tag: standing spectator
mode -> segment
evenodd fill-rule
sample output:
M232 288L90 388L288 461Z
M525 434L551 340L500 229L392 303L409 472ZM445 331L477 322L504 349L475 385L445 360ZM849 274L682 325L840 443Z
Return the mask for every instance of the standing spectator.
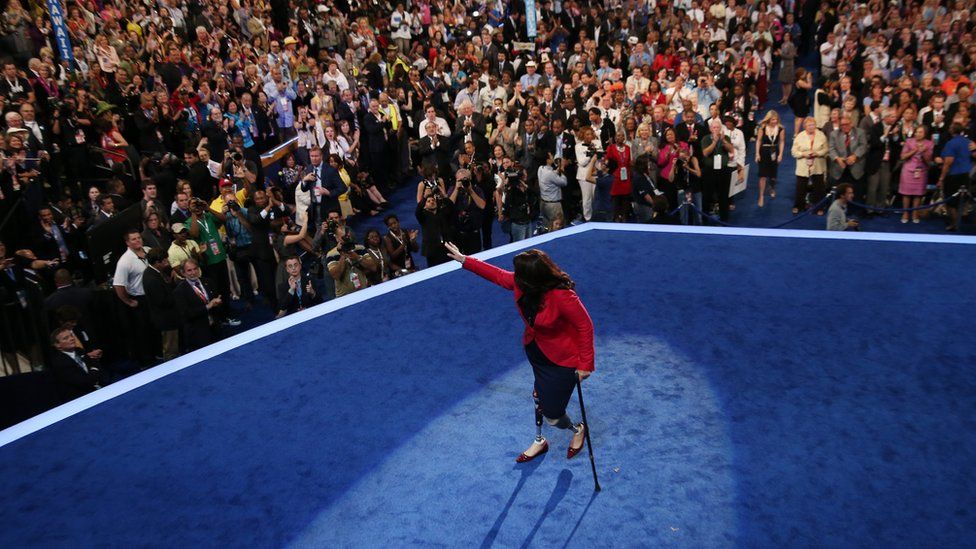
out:
M208 209L203 201L196 199L191 204L191 218L187 224L189 236L196 240L203 252L203 266L208 278L215 284L216 291L215 296L225 300L230 296L230 284L227 257L226 245L218 227L218 219L213 210ZM229 326L240 326L240 321L236 319L227 317L218 319ZM218 313L223 314L223 309L219 309ZM221 185L227 189L230 185Z
M969 180L969 175L972 170L972 161L973 151L976 147L972 141L963 134L963 125L954 121L950 128L951 139L947 142L942 151L942 169L938 182L945 198L949 201L947 205L948 217L947 231L957 231L958 210L960 200L956 194Z
M735 149L730 138L725 135L721 122L713 120L709 124L709 134L702 139L702 155L704 159L704 172L705 192L706 196L715 196L718 203L720 221L728 221L730 200L729 195L729 185L732 172L731 163Z
M174 288L174 298L182 320L181 339L184 352L190 352L212 343L215 337L215 320L212 311L218 310L224 306L223 300L210 283L201 278L202 272L199 263L194 259L189 259L182 262L181 269L184 279Z
M173 292L176 286L176 282L165 249L155 248L149 251L146 257L149 264L143 275L143 284L147 301L150 319L153 327L161 332L161 344L163 361L168 361L179 355L179 331L181 324L179 314Z
M631 150L626 141L626 136L624 132L618 132L615 137L615 142L608 147L606 153L606 159L611 165L614 178L611 190L611 194L613 205L613 222L627 222L631 214L632 174L631 176L632 164Z
M123 315L124 321L123 326L127 327L130 357L138 360L144 368L152 364L154 356L154 347L149 320L149 311L142 279L147 266L146 255L150 249L144 247L140 231L134 228L127 231L125 235L126 250L118 260L113 280L116 295L125 306Z
M165 252L169 249L171 242L170 233L160 221L160 215L157 211L153 211L145 217L144 222L145 228L142 233L143 243L152 249L160 249Z
M375 273L379 270L379 264L374 257L366 252L366 248L360 244L356 244L351 235L346 233L344 227L336 227L336 233L337 245L325 253L326 266L329 270L329 274L335 282L335 297L341 297L363 289L369 287L369 275Z
M780 123L779 114L774 110L770 110L762 120L758 129L755 160L758 166L758 177L759 193L758 206L763 208L766 186L768 180L770 188L770 197L775 199L779 165L782 160L785 144L785 130Z
M593 211L593 200L596 187L595 168L598 154L602 154L600 142L591 126L584 126L578 134L575 149L575 153L577 164L577 169L576 173L581 191L583 221L590 221Z
M453 205L456 239L456 243L465 254L473 254L481 251L481 226L486 202L479 187L473 183L471 170L463 168L457 171L455 179L456 183L448 192L448 197Z
M830 167L832 179L841 183L851 183L855 189L855 196L860 197L864 196L863 179L865 171L865 157L868 150L868 143L860 129L854 126L854 121L848 116L842 115L840 122L840 132L832 133L830 137L829 149ZM818 215L822 215L822 211L818 211Z
M809 189L814 204L819 204L826 192L825 175L827 170L826 163L829 150L828 141L826 135L816 127L816 122L811 116L804 120L804 131L795 137L792 145L791 152L796 161L796 192L792 211L795 215L809 206L806 197Z
M365 235L364 242L365 253L369 255L377 264L377 269L373 272L366 271L366 275L370 285L375 285L393 278L392 265L388 253L384 246L383 238L377 229L369 229Z
M294 256L285 258L284 262L287 278L278 285L277 292L277 301L279 305L279 317L309 308L320 301L311 280L306 273L303 273L301 259Z
M778 54L780 61L779 79L782 89L780 104L786 104L791 98L794 86L795 72L794 62L798 55L798 51L794 43L791 34L787 33L783 35L783 40L779 47Z
M548 228L557 217L563 217L562 200L563 200L562 191L567 185L567 178L565 172L568 162L566 158L556 158L550 153L546 164L539 167L538 172L538 182L540 194L540 209L543 221Z
M271 245L272 231L272 221L287 219L287 210L280 200L281 193L279 188L273 188L269 191L259 189L254 192L252 205L247 209L247 218L251 232L251 259L257 280L260 293L264 296L272 310L277 310L276 302L277 294L275 282L275 273L277 268L274 251Z
M400 225L398 217L393 214L388 214L384 220L388 230L384 238L386 250L391 262L391 267L395 276L418 269L412 257L413 252L419 251L419 246L416 241L416 237L420 234L418 230L404 230Z
M436 266L449 260L443 243L454 240L453 227L453 204L435 189L426 188L424 192L422 201L417 204L415 215L421 227L422 233L421 255L426 258L428 267Z
M928 180L928 172L933 160L934 143L927 136L928 128L923 125L916 129L912 137L907 140L901 150L900 158L903 162L899 185L899 192L902 196L902 208L916 208L920 206L922 198L926 191ZM914 223L920 223L918 210L911 212L911 218ZM909 211L902 214L901 223L909 223Z

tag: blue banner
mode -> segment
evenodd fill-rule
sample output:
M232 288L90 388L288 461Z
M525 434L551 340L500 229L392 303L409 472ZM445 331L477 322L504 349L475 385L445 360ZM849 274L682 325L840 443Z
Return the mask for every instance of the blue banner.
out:
M63 6L59 0L46 0L47 7L49 12L52 28L52 32L53 38L56 43L61 58L69 61L73 61L73 54L70 39L66 25Z
M537 24L536 15L535 0L525 0L526 20L526 25L527 35L529 39L534 39L537 35Z

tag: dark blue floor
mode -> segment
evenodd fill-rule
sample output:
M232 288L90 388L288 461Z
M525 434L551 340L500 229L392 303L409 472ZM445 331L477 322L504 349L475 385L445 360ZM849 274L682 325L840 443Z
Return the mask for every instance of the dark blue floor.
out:
M973 246L774 238L640 234L593 231L542 245L572 274L597 326L598 372L584 386L603 491L595 496L586 454L566 462L564 433L550 433L554 449L542 460L516 467L514 457L532 440L531 375L518 343L520 329L511 296L466 272L457 271L298 325L152 383L2 448L0 546L214 546L401 547L406 545L579 547L608 546L762 547L841 546L964 547L974 545L976 494L972 465L976 456L976 391L971 370L976 358L969 336L976 293L969 291L975 255Z

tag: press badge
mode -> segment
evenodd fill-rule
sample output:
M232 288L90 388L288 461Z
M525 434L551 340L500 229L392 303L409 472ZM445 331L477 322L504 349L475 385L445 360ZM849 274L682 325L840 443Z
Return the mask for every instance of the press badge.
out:
M721 155L717 155L713 157L713 169L718 170L722 169L722 159Z
M628 177L627 167L621 167L620 170L620 179L627 179Z
M210 244L211 253L214 255L219 255L220 251L218 245L216 241L211 241Z

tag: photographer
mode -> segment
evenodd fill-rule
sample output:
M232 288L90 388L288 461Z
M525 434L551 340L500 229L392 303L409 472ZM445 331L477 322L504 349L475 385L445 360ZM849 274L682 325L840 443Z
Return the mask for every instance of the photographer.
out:
M369 286L367 273L375 273L380 267L374 256L367 253L365 247L355 243L351 234L346 231L344 227L335 226L335 235L338 241L338 245L327 252L326 257L328 271L335 283L335 291L336 297L341 297Z
M481 251L481 233L482 217L486 203L480 188L472 183L472 173L467 169L460 169L456 174L456 185L451 188L448 197L454 205L454 216L457 238L456 243L467 256Z
M547 164L539 167L538 176L541 214L547 228L553 220L563 215L562 204L562 189L566 187L568 181L564 171L569 162L566 158L555 159L552 153L548 153Z
M481 189L481 196L485 198L486 203L481 216L481 229L482 249L490 249L492 246L492 232L496 214L495 207L494 193L496 188L496 184L495 177L488 165L480 162L477 162L472 165L472 184Z
M225 151L221 171L225 178L230 179L237 185L238 189L242 189L246 192L254 188L258 179L257 172L261 171L257 167L252 161L246 159L242 149L237 148L233 148Z
M417 270L417 268L411 253L419 250L419 246L416 241L419 231L415 229L407 231L402 228L397 215L391 214L385 217L384 222L388 229L387 233L384 237L384 244L391 263L391 269L395 277Z
M223 186L221 198L223 204L219 212L215 210L214 215L223 223L227 239L227 248L228 258L232 263L240 289L240 297L245 303L246 309L250 310L253 306L254 290L251 284L250 270L253 259L252 250L253 238L252 233L253 229L249 222L247 213L241 201L233 192L233 187Z
M217 213L223 215L223 211L214 211L213 207L209 208L203 200L194 197L190 205L191 217L186 224L190 235L201 247L204 252L203 271L207 278L215 284L216 294L227 303L230 293L230 286L226 246L219 230ZM214 204L219 200L221 209L223 209L223 193L229 190L233 192L230 182L224 180L221 184L222 195L215 199ZM241 321L231 318L227 318L224 323L230 326L238 326ZM228 199L234 198L228 195Z
M527 183L524 170L517 163L500 175L502 183L499 189L502 205L499 217L499 221L508 221L510 225L510 243L529 238L532 233L532 221L538 213L538 190Z
M450 261L443 243L454 240L453 205L438 188L423 188L423 198L416 207L415 215L422 230L422 238L421 253L427 260L427 266L430 267Z

